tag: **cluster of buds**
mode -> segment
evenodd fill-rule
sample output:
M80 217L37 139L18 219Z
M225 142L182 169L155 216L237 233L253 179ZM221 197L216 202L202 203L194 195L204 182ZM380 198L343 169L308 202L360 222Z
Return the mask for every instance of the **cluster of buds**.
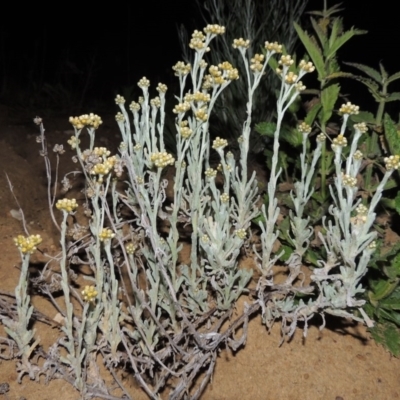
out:
M203 86L201 87L205 90L208 90L214 87L222 85L227 83L233 80L237 80L239 77L238 70L231 65L230 63L225 61L225 62L218 64L218 66L213 65L209 67L209 74L204 76Z
M225 33L225 27L215 24L209 24L203 29L206 34L219 35L221 35Z
M229 195L228 193L225 193L221 194L220 198L222 203L228 203L229 201Z
M217 137L213 142L212 148L215 149L221 149L227 146L228 144L227 140L219 137Z
M266 41L264 45L264 48L268 51L276 53L281 53L282 51L282 45L277 42L269 43L271 42Z
M90 169L90 173L93 175L99 175L98 182L101 183L103 182L103 177L109 173L114 167L117 161L117 160L116 156L111 156L104 160L103 162L95 164L91 170Z
M194 50L199 51L203 50L208 51L210 50L208 46L207 48L205 43L206 37L201 31L195 30L192 35L192 37L189 44L189 47Z
M306 135L310 134L312 129L311 126L304 122L303 122L298 125L298 131Z
M85 286L84 290L81 291L83 298L83 300L87 302L92 303L94 302L98 294L94 286Z
M109 228L103 228L99 234L98 236L100 241L104 241L109 240L115 237L115 233Z
M232 46L232 47L236 49L239 48L245 49L249 48L250 44L250 40L246 40L242 38L238 38L240 39L234 39Z
M135 252L137 248L131 241L130 243L126 244L125 249L127 254L129 255L133 255Z
M215 169L211 168L207 168L205 172L205 176L208 178L215 178L217 174L217 171Z
M240 239L245 240L247 236L247 233L245 229L242 228L234 231L235 235L239 237Z
M174 71L174 75L177 76L186 76L191 70L191 66L189 63L185 64L184 62L180 61L176 63L172 68Z
M75 149L79 146L80 142L80 139L79 139L75 136L71 136L71 138L66 142L72 147L70 148Z
M342 173L342 177L343 185L345 186L352 187L352 188L357 186L357 180L356 178L351 176L347 174Z
M164 151L165 152L159 152L151 154L150 160L152 161L157 168L163 168L169 165L173 165L175 161L174 157L170 154Z
M365 122L361 122L361 123L356 124L355 123L354 128L359 130L362 133L366 133L368 129L368 128Z
M115 103L118 105L121 105L125 103L125 98L123 96L119 95L117 95L115 99Z
M184 113L189 110L190 110L191 107L189 102L184 101L183 103L180 103L173 108L173 113L177 114Z
M189 138L190 136L193 132L189 127L188 125L188 121L186 120L182 121L181 120L180 125L179 132L181 136L185 139Z
M90 127L94 127L92 128L97 129L102 123L103 122L99 116L95 114L91 113L89 114L85 114L78 117L71 117L70 116L69 121L73 126L74 128L80 130L84 128L85 126Z
M202 103L206 103L210 102L210 94L197 91L196 93L190 94L192 93L187 93L184 98L184 101L189 103L191 102Z
M263 68L265 59L265 56L262 54L255 54L253 58L251 58L251 62L250 69L254 72L261 72Z
M66 213L71 213L77 209L78 205L75 198L71 199L64 198L57 201L56 206L57 209L63 211L68 212Z
M336 138L333 139L332 149L335 151L338 147L346 147L348 142L347 141L346 136L345 138L343 134L339 134Z
M339 113L342 114L355 115L359 114L359 106L354 105L350 102L346 102L348 103L342 105L339 110Z
M396 170L400 168L400 156L398 155L391 155L391 156L384 158L385 166L387 170L391 170L395 169Z
M134 101L133 100L129 106L129 109L133 112L137 112L139 111L141 107L140 104Z
M138 83L138 86L143 89L146 88L148 88L150 85L150 81L145 77L144 77L140 79Z
M356 216L350 218L351 223L356 226L359 226L365 224L366 220L367 222L368 208L362 204L359 204L356 208Z
M160 97L156 96L156 97L150 100L150 104L152 107L159 108L161 107L161 102Z
M305 60L301 60L299 64L299 68L304 71L308 73L314 72L315 68L312 62L306 62Z
M37 249L37 245L41 243L42 239L40 235L31 235L27 237L26 237L22 235L18 235L14 240L15 245L16 245L23 254L31 254Z

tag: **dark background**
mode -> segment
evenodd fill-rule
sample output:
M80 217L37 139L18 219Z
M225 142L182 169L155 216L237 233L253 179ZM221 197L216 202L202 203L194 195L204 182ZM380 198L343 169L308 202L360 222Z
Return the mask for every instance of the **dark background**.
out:
M173 78L171 66L182 59L176 26L183 23L191 33L195 28L200 29L205 26L194 0L154 1L129 1L121 0L104 6L93 2L54 2L49 6L41 6L32 2L23 5L17 2L8 5L0 26L0 103L17 107L58 109L79 111L94 107L105 101L111 105L115 94L136 90L136 83L144 74L155 83L159 81L169 83ZM398 19L394 0L381 0L377 2L354 0L345 0L342 5L346 9L343 13L345 28L354 27L369 30L368 35L358 36L350 40L339 54L340 60L363 63L376 68L381 60L390 74L400 70ZM370 95L359 84L349 86L361 100ZM308 10L322 10L323 0L309 0ZM309 15L303 15L303 22L308 21ZM328 0L328 6L338 3Z

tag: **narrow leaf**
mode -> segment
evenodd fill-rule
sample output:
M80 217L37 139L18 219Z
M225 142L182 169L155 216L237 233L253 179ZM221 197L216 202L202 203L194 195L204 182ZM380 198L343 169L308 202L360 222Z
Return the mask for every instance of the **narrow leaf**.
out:
M329 54L325 54L327 58L331 58L335 56L336 52L349 40L354 36L357 35L365 34L367 32L366 31L351 29L352 30L346 32L338 38L336 40L330 48Z
M382 84L383 77L382 76L378 71L373 68L370 67L363 64L347 62L344 62L345 65L351 66L363 72L369 76L377 82L377 83Z
M400 71L392 75L387 79L386 83L390 83L396 80L400 79Z
M323 49L325 49L328 42L327 36L315 19L311 17L311 22L315 32L317 35Z
M315 42L313 42L308 34L296 23L293 24L299 37L305 47L313 62L315 66L318 73L318 77L320 80L324 78L326 74L325 69L324 61L322 55L321 49L317 46Z
M395 92L391 93L386 99L386 102L397 101L399 101L400 99L400 92Z

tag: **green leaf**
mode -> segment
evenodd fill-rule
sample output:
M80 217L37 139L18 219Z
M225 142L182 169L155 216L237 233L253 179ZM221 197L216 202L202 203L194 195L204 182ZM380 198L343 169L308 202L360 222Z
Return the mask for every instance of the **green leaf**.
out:
M377 343L381 344L389 350L394 356L398 357L400 354L400 331L394 324L390 323L378 323L374 327L369 329L372 336Z
M389 94L385 101L385 102L398 101L400 100L400 92L392 92L394 93Z
M261 122L255 125L255 131L262 135L265 136L273 138L276 128L276 123L274 122Z
M394 155L396 154L400 154L400 136L396 126L390 117L389 114L385 113L384 118L383 125L384 123L384 135L389 148L390 153Z
M313 104L312 108L309 111L305 119L305 123L306 123L311 126L314 122L317 115L321 109L322 108L322 104L320 102L316 102L318 103Z
M400 79L400 71L392 75L387 79L386 83L388 84L396 80Z
M376 303L381 300L390 295L396 288L398 284L399 280L399 279L392 281L382 279L377 282L376 282L372 288L372 289L373 290L368 292L368 297L372 304Z
M285 262L289 259L294 250L293 249L292 247L286 245L282 245L282 248L281 246L280 251L284 250L284 253L279 260Z
M332 115L335 104L339 96L340 88L339 84L333 84L326 87L322 90L321 96L322 110L322 115L320 118L321 124L325 124L328 120L329 121Z
M375 80L378 84L382 84L383 80L383 78L381 74L376 70L375 69L370 67L363 64L348 62L344 62L345 65L351 66L363 72L370 77Z
M329 53L326 54L326 57L329 59L335 56L337 51L349 40L354 36L363 34L367 33L367 31L359 30L352 28L352 29L346 32L335 40L335 42L330 46Z
M399 190L395 198L395 208L398 214L400 214L400 192Z
M294 26L299 37L306 49L313 62L316 69L318 73L318 77L321 81L326 75L324 61L321 50L317 45L305 31L295 22Z
M304 256L304 261L305 259L306 263L310 264L316 267L320 267L320 264L319 266L318 262L321 258L318 253L317 253L309 248L306 252Z
M370 112L362 111L358 113L360 114L355 115L351 115L351 118L350 118L352 122L357 123L364 122L368 124L375 124L375 116Z
M327 36L321 27L314 18L311 17L310 19L315 32L317 35L323 49L325 49L328 42Z
M400 289L398 286L391 294L391 295L386 298L381 300L379 303L379 307L383 308L387 310L391 310L395 311L400 310Z
M343 30L343 26L341 18L335 18L333 21L331 31L331 35L329 39L329 48L325 48L324 55L326 56L328 55L330 50L336 41L338 36L339 35L340 35Z

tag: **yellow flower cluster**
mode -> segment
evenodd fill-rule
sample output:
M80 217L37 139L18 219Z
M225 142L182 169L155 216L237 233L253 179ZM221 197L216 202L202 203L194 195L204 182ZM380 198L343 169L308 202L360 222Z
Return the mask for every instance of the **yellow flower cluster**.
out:
M251 58L251 62L250 69L254 72L261 72L265 58L263 54L255 54L253 58Z
M115 233L109 228L103 228L98 236L101 242L102 241L103 241L111 239L115 237Z
M243 240L246 239L247 235L247 233L245 229L241 228L242 229L235 230L235 232L234 232L239 238Z
M222 85L230 81L239 79L238 70L232 67L232 65L228 62L224 62L217 66L213 65L209 67L209 74L204 77L203 89L207 90L214 86Z
M271 43L267 41L266 41L264 45L265 49L269 51L277 53L281 53L282 51L282 45L278 44L278 42L275 42Z
M360 216L366 216L368 213L368 209L365 205L361 204L359 204L356 208L357 215Z
M120 112L118 112L115 117L115 120L118 122L124 122L125 120L125 119L124 115Z
M206 37L201 31L195 30L192 35L189 45L190 48L195 50L198 51L202 50L209 51L209 48L206 48L206 44L205 41Z
M195 116L196 120L202 122L206 122L208 118L208 116L206 108L201 108L195 112Z
M333 139L333 142L332 149L335 150L337 146L343 147L347 146L347 142L348 143L346 138L343 134L339 134L336 138Z
M229 201L229 195L228 193L225 193L221 194L220 198L222 203L228 203Z
M123 96L117 95L115 99L115 103L118 105L126 103L125 102L125 98Z
M315 68L312 62L306 62L305 60L301 60L299 64L299 68L304 71L310 73L314 71L315 69Z
M71 147L72 149L76 149L78 146L80 142L80 139L76 138L78 137L72 136L71 137L67 142Z
M347 174L342 173L342 179L343 183L345 186L354 187L357 185L357 179Z
M391 155L391 156L384 158L385 166L387 170L391 170L394 169L396 170L400 168L400 156L398 155Z
M144 77L140 79L138 83L138 86L143 89L144 88L146 88L150 86L150 81L145 77Z
M353 158L356 160L361 160L363 157L363 153L359 150L358 150L354 153Z
M369 249L374 250L377 246L376 241L372 241L368 246Z
M154 153L151 155L150 160L154 163L157 168L163 168L169 165L173 165L175 161L174 157L170 154L164 151L165 152L160 152Z
M99 163L94 165L90 172L93 175L99 175L99 180L100 184L103 180L102 177L108 174L114 166L117 160L116 161L116 156L112 156L103 161L103 163Z
M57 201L56 206L57 209L68 213L72 213L73 211L77 209L78 205L75 198L71 199L64 198Z
M130 243L126 244L125 249L127 253L127 254L132 255L134 254L137 248L131 241Z
M135 112L139 111L141 107L140 104L134 101L132 101L129 107L129 109L133 112Z
M182 103L180 103L174 107L173 112L173 113L177 114L181 113L185 113L186 111L190 110L190 103L185 101Z
M31 254L37 249L37 245L41 243L42 239L40 235L31 235L27 237L25 237L22 235L18 235L17 237L13 239L15 244L23 254Z
M172 68L175 72L174 75L177 76L184 76L188 74L191 70L191 66L189 63L185 64L184 62L180 61L176 63Z
M250 44L250 40L245 40L242 38L238 38L240 39L234 39L232 46L236 49L237 48L241 48L245 49L249 48Z
M321 132L321 133L317 135L317 141L321 143L325 142L326 141L326 137L325 134Z
M73 127L79 130L84 128L85 126L92 127L96 129L101 125L103 121L101 119L98 115L91 113L89 114L85 114L78 117L71 117L70 116L69 121L73 126Z
M298 127L298 131L304 134L308 134L307 135L312 132L310 131L312 130L311 126L304 122L302 122Z
M219 137L217 137L213 142L212 148L214 149L223 148L227 146L228 144L227 140Z
M210 239L208 235L205 234L201 236L201 241L204 243L209 243L210 241Z
M197 92L193 94L189 93L185 95L184 100L186 102L191 102L208 103L210 100L210 95L207 93L205 93L197 91Z
M156 90L160 93L166 93L167 89L167 86L165 84L159 83L157 86Z
M83 300L89 302L94 302L98 294L94 286L85 286L84 290L81 291L83 298Z
M133 148L136 152L137 151L141 150L142 147L141 144L137 143Z
M348 103L342 105L339 110L339 113L342 114L355 115L359 114L359 106L354 105L350 102L346 102Z
M105 147L96 147L93 149L93 153L97 156L102 157L104 156L107 157L112 153Z
M150 105L153 107L160 108L161 106L161 101L159 97L158 96L150 100Z
M294 62L290 55L282 55L279 61L279 64L283 66L291 66Z
M217 35L221 35L225 33L225 27L215 24L209 24L203 29L205 33L208 33Z
M304 86L302 82L303 81L299 81L294 85L297 91L300 92L305 90L306 88L305 84Z
M287 73L285 77L285 82L288 84L293 84L297 81L298 77L294 72L291 71Z
M215 169L211 168L207 168L205 172L206 177L211 178L212 178L216 177L217 173L217 171Z
M356 124L355 123L354 128L359 130L362 133L366 133L368 130L368 128L365 122L361 122L361 123Z

